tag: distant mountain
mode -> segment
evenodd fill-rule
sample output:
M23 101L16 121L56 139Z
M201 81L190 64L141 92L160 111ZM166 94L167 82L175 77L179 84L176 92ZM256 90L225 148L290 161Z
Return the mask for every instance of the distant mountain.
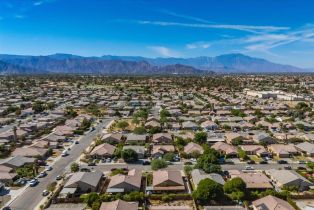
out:
M240 54L227 54L214 57L206 57L206 56L191 58L149 58L138 56L118 56L106 55L99 57L85 57L76 55L60 53L46 56L30 56L8 55L0 55L0 60L17 66L39 70L47 71L51 73L74 73L97 74L193 74L212 73L212 71L219 73L274 73L279 72L283 73L296 72L312 72L314 69L304 69L289 65L285 65L273 63L264 59L256 58Z
M79 56L64 54L53 54L55 55L43 56L21 56L21 57L13 55L0 55L0 61L10 66L0 66L0 72L3 71L7 74L29 74L43 72L53 74L57 73L60 74L95 74L118 75L126 74L127 75L143 75L174 74L184 75L199 74L210 74L214 72L198 70L192 67L178 64L177 65L155 66L145 61L127 61L119 59L106 60L94 57L87 58ZM18 71L17 68L23 68Z
M25 67L23 67L16 65L8 63L1 61L0 62L0 75L16 75L33 74L39 74L44 72L38 71L38 70ZM48 73L46 72L45 72L43 73Z
M207 57L185 58L187 59L181 58L163 58L149 59L148 63L149 62L155 65L168 65L178 63L180 64L193 66L195 68L203 70L211 70L216 72L227 73L263 73L286 72L303 72L308 70L292 66L273 63L264 59L257 58L251 57L241 54L226 54L214 57Z

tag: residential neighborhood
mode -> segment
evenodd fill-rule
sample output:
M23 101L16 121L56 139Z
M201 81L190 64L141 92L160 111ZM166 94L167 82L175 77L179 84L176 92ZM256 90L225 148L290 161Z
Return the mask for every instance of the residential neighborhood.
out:
M13 78L0 77L0 143L0 168L1 206L8 209L90 210L136 210L140 209L160 210L255 209L261 210L276 209L314 209L314 111L313 107L314 89L302 86L301 81L310 81L312 77L291 75L261 76L257 75L233 76L224 75L217 77L108 77L76 76Z

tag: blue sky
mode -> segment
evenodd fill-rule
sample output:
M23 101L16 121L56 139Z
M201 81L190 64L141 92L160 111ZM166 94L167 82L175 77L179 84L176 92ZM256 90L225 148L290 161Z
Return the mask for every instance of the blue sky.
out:
M0 53L42 55L57 53L69 53L88 56L93 55L97 56L106 54L117 55L137 55L149 57L181 57L214 56L227 53L240 53L263 58L276 62L304 67L314 67L314 1L307 0L153 0L0 0Z

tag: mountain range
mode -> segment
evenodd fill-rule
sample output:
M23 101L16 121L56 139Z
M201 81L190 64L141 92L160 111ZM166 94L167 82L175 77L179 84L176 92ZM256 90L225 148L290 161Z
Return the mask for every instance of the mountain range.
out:
M206 56L191 58L149 58L137 56L114 56L110 55L86 57L76 55L59 53L54 55L40 56L10 55L4 54L0 54L0 74L53 74L57 73L70 74L95 74L118 75L124 74L127 75L157 75L172 74L185 75L198 74L229 73L272 73L309 72L309 69L304 69L289 65L277 64L264 59L256 58L240 54L227 54L214 57L204 57Z

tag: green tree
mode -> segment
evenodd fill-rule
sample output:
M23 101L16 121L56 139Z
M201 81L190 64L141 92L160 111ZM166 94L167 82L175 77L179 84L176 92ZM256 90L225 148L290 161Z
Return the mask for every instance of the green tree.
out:
M243 140L242 137L238 137L236 138L232 141L232 145L238 146L239 145L243 144Z
M65 115L68 117L73 118L77 116L78 115L76 111L75 110L74 111L72 107L68 106L69 107L66 107Z
M187 177L190 177L191 175L191 171L192 173L193 167L191 166L188 165L184 166L184 171Z
M160 169L168 167L167 166L167 164L165 160L161 159L154 159L153 161L152 159L151 166L152 170L156 170Z
M229 194L227 195L233 200L241 200L245 197L245 193L242 191L235 191Z
M138 127L136 127L133 131L134 134L146 134L146 129L142 126Z
M71 172L78 172L79 170L79 165L75 162L73 162L70 167L71 167Z
M171 115L168 110L164 109L163 108L160 112L160 117L163 118L170 117Z
M203 169L206 173L217 173L221 172L221 168L219 164L219 160L220 154L216 151L214 149L208 148L206 149L205 149L203 154L197 159L197 164L194 166L197 168Z
M308 168L310 168L312 173L314 172L314 162L312 161L308 161L306 165L307 165Z
M205 132L198 132L196 133L194 138L197 143L201 144L206 143L207 139L207 133Z
M234 178L230 180L225 183L224 188L225 193L231 193L235 191L245 191L246 189L246 185L245 183L241 178L237 177L235 178Z
M88 203L86 204L90 207L92 207L93 203L97 201L99 201L100 197L99 196L96 192L90 192L92 193L82 195L80 198L84 201L82 202Z
M134 162L138 160L138 155L134 150L130 149L125 149L127 150L122 150L121 155L121 156L124 160L126 162L131 163L129 162Z
M232 109L231 112L232 115L240 117L245 117L246 115L243 111L235 109Z
M242 160L247 160L248 158L248 157L245 151L240 148L239 147L238 152L239 158Z
M129 123L123 120L122 120L118 122L117 123L117 127L123 130L125 130L129 125Z
M92 210L99 210L101 205L101 202L97 200L98 201L93 202L92 206Z
M172 152L168 152L170 153L166 153L163 157L164 160L167 161L173 161L175 156L176 155Z
M35 101L32 105L32 109L33 109L35 113L39 113L45 110L45 107L43 103L39 101Z
M214 181L208 178L207 178L200 181L198 186L196 190L194 191L193 195L194 199L198 200L199 202L204 204L209 202L211 200L217 200L222 198L224 194L222 185L221 185Z

